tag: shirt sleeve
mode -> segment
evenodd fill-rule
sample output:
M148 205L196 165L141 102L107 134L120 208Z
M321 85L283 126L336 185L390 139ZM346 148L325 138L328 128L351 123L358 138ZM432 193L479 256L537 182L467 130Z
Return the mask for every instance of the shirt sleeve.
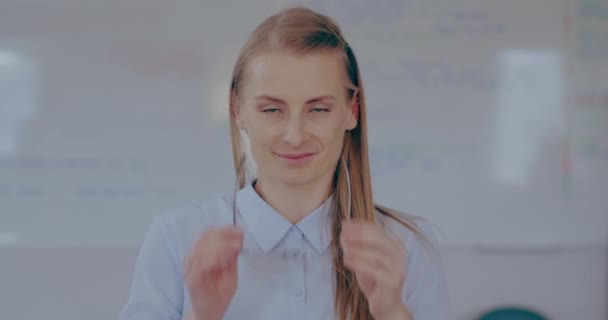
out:
M171 228L173 220L164 215L155 218L141 246L135 266L131 288L128 299L119 314L118 320L181 320L184 295L181 265L177 254L175 239L170 231L175 229Z
M408 262L408 270L405 289L405 301L413 320L452 320L451 307L443 267L442 260L439 254L436 238L429 225L425 221L418 224L424 236L432 243L430 247L414 236L411 238L414 244L411 248L411 252Z

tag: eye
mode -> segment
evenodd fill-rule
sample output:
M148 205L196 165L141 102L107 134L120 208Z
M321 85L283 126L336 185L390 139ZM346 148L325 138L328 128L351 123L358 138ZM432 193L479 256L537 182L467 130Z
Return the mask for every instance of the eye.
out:
M266 113L277 113L281 111L280 108L277 107L273 105L268 105L261 108L261 112Z
M328 107L322 106L316 106L312 108L311 107L311 112L312 111L316 113L324 112L328 112L330 111Z

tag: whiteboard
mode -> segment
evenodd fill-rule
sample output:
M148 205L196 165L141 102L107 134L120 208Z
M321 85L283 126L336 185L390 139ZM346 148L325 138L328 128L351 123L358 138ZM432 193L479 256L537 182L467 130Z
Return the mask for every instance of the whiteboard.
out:
M72 1L0 1L0 245L12 247L137 247L154 216L233 192L234 183L228 125L227 100L230 75L239 50L250 32L266 17L289 5L303 4L336 18L358 58L367 97L372 174L375 200L385 205L429 219L435 226L440 243L447 245L572 246L607 245L608 233L608 2L596 0L382 0L373 2L337 0L277 1Z

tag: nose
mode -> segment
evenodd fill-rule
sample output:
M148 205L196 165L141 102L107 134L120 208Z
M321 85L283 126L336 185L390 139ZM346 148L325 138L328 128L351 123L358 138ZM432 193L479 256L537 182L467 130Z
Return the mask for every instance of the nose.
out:
M300 146L304 143L306 139L305 126L301 118L301 117L294 115L290 117L286 124L283 137L284 142L292 147L296 148Z

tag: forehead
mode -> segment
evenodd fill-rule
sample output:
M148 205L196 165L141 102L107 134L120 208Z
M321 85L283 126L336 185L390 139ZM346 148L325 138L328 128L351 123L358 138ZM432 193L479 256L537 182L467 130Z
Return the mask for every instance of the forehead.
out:
M282 51L273 51L260 54L252 58L245 70L243 81L243 90L250 94L256 95L261 94L270 94L286 96L302 96L306 98L313 95L326 94L337 94L345 91L346 77L342 60L336 52L318 52L302 54L295 54Z

